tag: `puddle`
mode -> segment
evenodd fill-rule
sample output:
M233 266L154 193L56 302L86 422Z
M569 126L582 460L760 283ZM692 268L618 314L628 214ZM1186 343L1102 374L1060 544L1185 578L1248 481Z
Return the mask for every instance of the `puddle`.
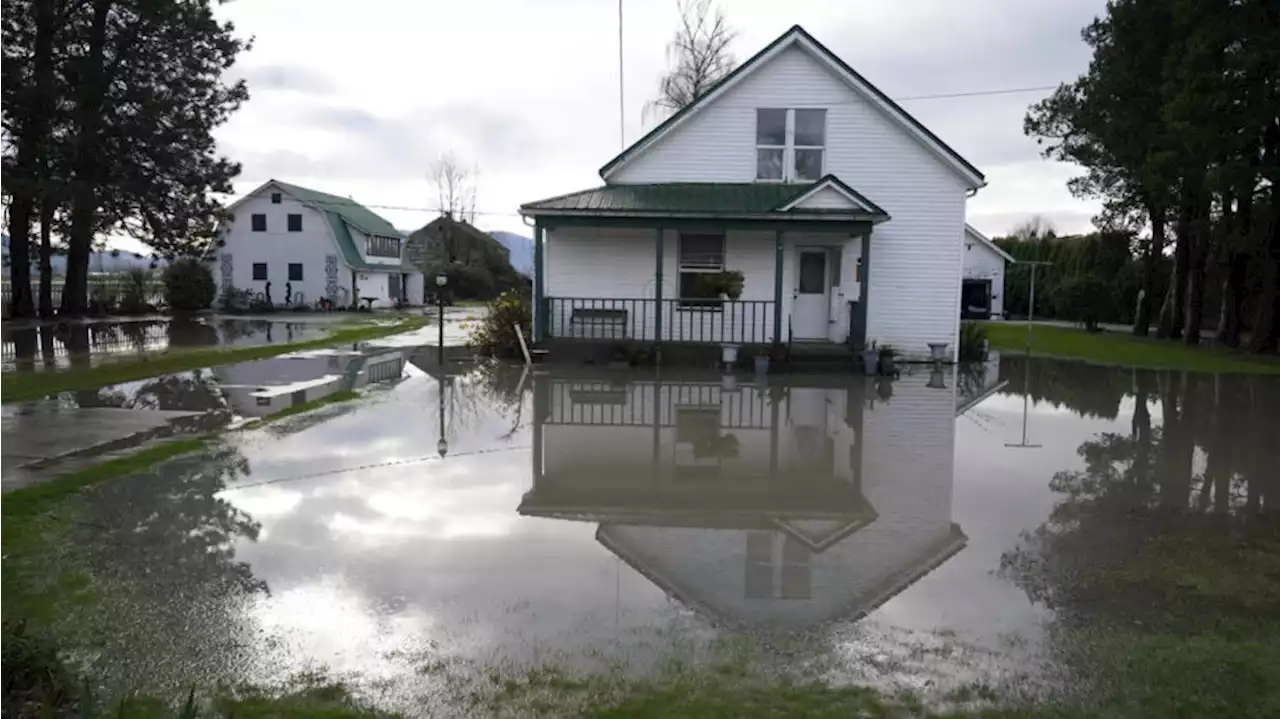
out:
M126 321L93 321L20 328L5 328L2 334L3 370L19 369L34 370L63 368L77 364L94 365L114 356L159 352L171 348L196 348L226 346L248 346L309 340L320 337L333 326L331 322L314 322L283 319L198 318Z
M1274 508L1279 487L1261 474L1280 396L1276 378L1120 371L1069 363L1005 358L963 375L914 367L895 382L838 377L728 378L664 372L661 377L581 369L533 376L497 368L446 376L409 350L398 385L374 402L340 406L232 437L216 449L93 490L78 539L131 617L93 663L114 686L179 688L193 681L279 681L299 671L323 669L392 707L441 702L439 668L560 663L583 669L619 665L640 673L671 656L703 661L720 645L751 646L760 662L815 667L830 677L930 692L972 681L1025 687L1062 681L1060 627L1068 616L1102 617L1098 596L1073 591L1072 576L1109 559L1138 511L1167 510L1176 528L1205 516L1240 517ZM314 391L308 382L345 373L325 355L254 367L278 380L273 398ZM233 407L258 407L251 380L220 369L218 391ZM295 362L310 363L311 380L283 369Z

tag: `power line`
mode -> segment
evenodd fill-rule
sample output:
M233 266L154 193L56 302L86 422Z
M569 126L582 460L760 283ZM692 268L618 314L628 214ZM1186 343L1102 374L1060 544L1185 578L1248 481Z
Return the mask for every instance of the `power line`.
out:
M962 92L898 97L894 99L901 102L908 101L972 97L1048 91L1057 89L1057 85L993 89Z

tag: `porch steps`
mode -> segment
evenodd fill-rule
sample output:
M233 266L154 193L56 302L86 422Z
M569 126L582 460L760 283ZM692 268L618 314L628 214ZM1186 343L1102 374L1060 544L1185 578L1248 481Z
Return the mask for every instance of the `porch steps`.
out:
M792 342L787 371L823 373L860 373L857 357L847 346L823 342L806 343L800 342Z

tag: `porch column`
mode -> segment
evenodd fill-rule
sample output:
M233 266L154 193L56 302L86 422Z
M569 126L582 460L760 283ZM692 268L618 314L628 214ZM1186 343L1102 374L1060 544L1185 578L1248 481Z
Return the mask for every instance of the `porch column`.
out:
M540 342L546 339L548 334L547 319L547 309L545 299L545 288L544 279L545 271L543 228L540 221L535 220L534 229L534 286L533 309L533 337L536 342Z
M866 229L861 236L861 254L860 258L861 268L859 279L859 295L857 325L857 336L853 337L853 344L856 349L866 348L870 268L870 247L871 229Z
M773 343L777 345L782 343L781 331L782 325L782 315L784 244L784 234L783 230L777 230L775 238L775 266L774 289L773 338Z
M655 232L655 284L654 288L655 308L655 318L654 322L655 332L655 342L661 343L663 336L663 276L664 262L663 258L664 248L664 228L658 227Z

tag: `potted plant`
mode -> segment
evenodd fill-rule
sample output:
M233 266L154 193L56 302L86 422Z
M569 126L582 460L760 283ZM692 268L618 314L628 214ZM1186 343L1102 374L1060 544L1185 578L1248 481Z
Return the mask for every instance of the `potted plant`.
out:
M879 362L879 371L881 375L888 376L894 375L897 372L895 363L896 355L896 349L890 345L887 344L879 348L878 358Z
M726 343L721 345L722 351L722 363L731 367L736 365L738 358L739 344Z
M877 374L879 370L879 354L876 348L876 343L874 340L861 351L860 355L863 365L864 373L869 376Z
M740 298L744 283L744 276L741 271L733 270L725 270L718 272L704 274L699 277L698 283L702 291L710 295L716 296L723 300L736 300Z

